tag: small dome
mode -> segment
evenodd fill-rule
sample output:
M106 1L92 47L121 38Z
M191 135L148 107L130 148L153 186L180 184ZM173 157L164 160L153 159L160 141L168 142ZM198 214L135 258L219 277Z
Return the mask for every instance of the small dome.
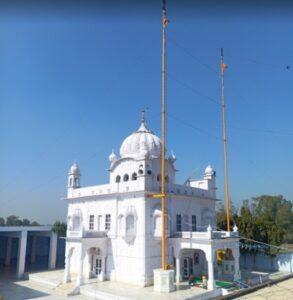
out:
M109 161L112 163L116 161L117 160L116 153L115 155L114 150L112 150L112 152L109 156Z
M177 161L176 160L176 157L173 152L174 151L171 151L171 155L169 156L169 160L173 162Z
M161 140L147 128L144 117L143 115L139 129L125 139L122 144L120 150L120 154L122 158L128 157L133 158L142 158L146 157L153 158L161 156Z
M215 172L214 171L211 165L208 165L205 170L205 175L214 175Z
M74 163L71 167L69 171L69 174L72 175L80 175L80 170L76 162L74 162Z

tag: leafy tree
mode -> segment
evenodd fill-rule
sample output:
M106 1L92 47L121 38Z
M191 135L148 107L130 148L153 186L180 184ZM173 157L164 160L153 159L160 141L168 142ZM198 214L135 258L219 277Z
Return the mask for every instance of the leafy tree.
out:
M249 204L249 200L244 200L242 206L240 210L239 223L238 225L240 234L248 238L253 239L257 238L258 230L257 225L255 222L253 214L251 208Z
M282 244L285 240L286 233L292 224L293 213L292 212L292 202L287 200L281 195L275 196L265 195L261 195L263 196L256 197L252 199L253 206L254 208L255 220L259 227L259 237L263 242L271 244L278 245Z
M55 221L55 223L53 225L52 231L56 233L60 236L64 236L66 235L67 227L66 223L58 221Z
M9 226L20 226L22 225L22 221L20 220L18 216L12 215L11 215L7 217L6 220L6 225Z
M38 222L34 221L29 225L34 226L40 226L40 224Z
M216 219L217 229L222 230L226 230L227 226L226 215L225 207L224 206L222 203L218 203L217 205L216 214Z
M260 195L262 196L252 198L251 200L244 200L240 209L239 214L237 214L237 210L233 209L233 205L231 208L231 216L232 222L234 222L238 225L240 236L247 238L242 240L245 245L245 249L253 254L257 251L261 250L268 254L275 254L277 250L273 247L268 247L262 244L256 244L253 240L259 241L267 244L278 245L293 240L293 210L292 212L293 205L291 201L287 200L281 195L274 196L268 195ZM226 218L224 206L220 205L217 211L217 224L219 228L226 230Z
M22 226L30 226L31 224L30 225L30 220L26 219L23 219L22 222Z
M5 219L1 217L0 218L0 226L5 226Z
M225 206L221 203L220 202L217 206L216 213L217 229L220 230L227 230L227 219ZM238 224L238 219L239 219L237 210L236 206L233 205L233 203L231 203L230 208L230 225L231 229L234 225L234 224Z

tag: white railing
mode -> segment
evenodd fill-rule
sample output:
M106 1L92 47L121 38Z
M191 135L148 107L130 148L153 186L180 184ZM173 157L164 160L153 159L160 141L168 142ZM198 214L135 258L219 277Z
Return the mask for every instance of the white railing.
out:
M234 231L229 232L225 231L213 231L212 234L213 239L230 238L228 237L234 238L239 236L238 231L234 232Z
M194 231L196 232L188 231L177 232L171 236L175 238L192 239L209 239L207 240L214 239L220 239L227 238L232 237L230 238L238 237L238 232L215 231L210 231L209 230L205 231Z
M102 238L107 237L107 232L103 231L87 230L80 230L76 231L68 230L67 233L67 237L78 238Z
M185 231L181 231L183 232L178 232L173 235L173 237L187 239L209 239L209 235L208 232L199 232Z
M81 238L82 236L82 232L81 230L77 231L68 230L67 233L67 237L77 238Z

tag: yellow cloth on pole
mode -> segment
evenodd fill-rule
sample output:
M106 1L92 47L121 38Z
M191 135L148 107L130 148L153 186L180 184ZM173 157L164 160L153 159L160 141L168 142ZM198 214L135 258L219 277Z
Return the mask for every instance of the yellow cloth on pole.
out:
M222 64L221 62L221 68L223 73L228 67L224 62L223 62Z

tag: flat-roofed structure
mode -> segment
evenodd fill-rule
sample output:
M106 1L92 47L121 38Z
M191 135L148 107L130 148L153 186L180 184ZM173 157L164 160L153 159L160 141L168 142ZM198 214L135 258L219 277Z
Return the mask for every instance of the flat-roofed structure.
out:
M56 265L57 247L57 234L52 231L52 226L0 226L0 237L6 237L5 253L4 266L9 267L11 262L13 239L17 239L17 255L16 274L18 278L23 278L25 270L26 260L28 258L27 254L28 246L30 246L29 252L30 254L29 258L31 263L34 263L36 256L36 243L38 237L47 237L50 239L49 246L48 269L55 269ZM32 239L30 245L28 245L28 240L29 236Z

